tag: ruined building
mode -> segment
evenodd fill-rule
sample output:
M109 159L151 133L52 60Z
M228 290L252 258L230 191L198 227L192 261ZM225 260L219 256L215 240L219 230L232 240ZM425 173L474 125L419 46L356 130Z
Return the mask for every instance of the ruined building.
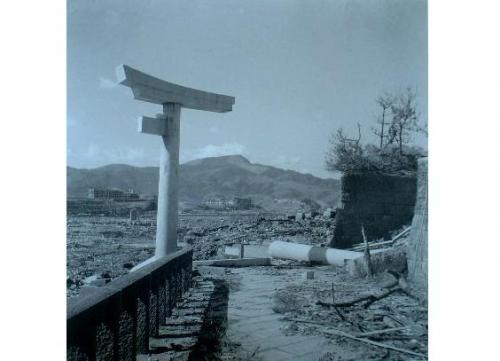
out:
M363 242L361 226L364 226L368 240L390 239L390 232L398 229L411 223L413 217L417 190L417 179L415 174L401 175L394 175L375 173L363 173L361 174L345 174L341 179L342 197L342 203L336 212L336 225L333 238L330 246L336 248L348 248L354 244Z
M250 198L235 197L231 199L219 198L210 198L203 201L202 204L205 207L212 209L233 209L244 210L252 208L253 204Z
M139 195L131 189L126 192L118 189L106 189L90 188L88 192L88 199L107 199L119 201L131 201L139 199Z

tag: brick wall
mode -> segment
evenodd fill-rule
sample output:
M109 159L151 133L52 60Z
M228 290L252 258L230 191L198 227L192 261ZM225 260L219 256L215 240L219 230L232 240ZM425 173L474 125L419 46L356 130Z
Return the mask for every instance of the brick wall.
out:
M390 238L390 232L410 223L413 217L416 193L416 175L388 175L373 173L366 173L362 174L352 174L344 175L341 180L342 192L342 206L337 210L334 234L330 247L347 248L354 244L363 242L360 224L364 225L368 240L385 239Z

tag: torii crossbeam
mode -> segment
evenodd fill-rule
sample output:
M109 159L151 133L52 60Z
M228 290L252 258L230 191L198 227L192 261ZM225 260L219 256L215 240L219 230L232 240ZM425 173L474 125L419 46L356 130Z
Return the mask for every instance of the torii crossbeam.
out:
M153 261L177 250L178 196L179 141L180 131L180 113L181 107L214 112L227 112L232 111L232 107L235 102L234 97L202 91L174 84L154 77L125 65L119 65L116 70L117 77L120 84L130 87L135 99L163 105L163 113L155 118L143 117L138 118L138 132L162 136L163 144L160 157L156 238L156 245L154 257L136 266L133 270L137 269Z

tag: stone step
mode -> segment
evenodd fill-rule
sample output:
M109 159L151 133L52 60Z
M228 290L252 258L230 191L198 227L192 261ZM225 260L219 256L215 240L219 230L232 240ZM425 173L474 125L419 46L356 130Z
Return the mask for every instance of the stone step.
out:
M190 294L194 294L202 292L209 292L215 288L213 285L209 285L211 286L203 286L197 287L192 290Z
M191 294L194 294L202 292L208 292L214 288L214 286L212 285L208 285L204 286L196 286L191 292Z
M167 318L165 323L165 327L186 326L196 325L200 324L200 326L203 322L203 318L196 316L193 317L173 318Z
M201 278L197 279L195 279L193 283L194 286L200 286L207 285L211 285L212 282L210 280L206 280Z
M208 306L209 305L209 301L208 300L206 301L198 301L188 302L180 305L175 308L179 309L189 309L204 308Z
M200 331L201 329L201 325L196 327L192 328L167 329L160 327L159 334L160 335L155 338L178 338L195 337L199 336Z
M159 333L157 337L150 338L150 350L151 356L148 361L157 361L178 360L187 361L191 355L191 352L200 339L201 333L208 312L211 316L210 323L222 323L227 316L227 298L222 295L218 295L214 296L215 286L212 281L204 280L195 280L191 289L185 293L183 299L178 302L172 312L171 316L165 319L165 325L160 326ZM207 335L204 335L202 340L206 340Z
M175 316L180 317L191 316L200 315L204 315L206 310L206 306L205 308L198 308L178 309L174 309L172 313Z
M190 351L166 351L158 354L146 355L145 354L146 358L142 359L137 358L137 361L185 361L189 360Z
M198 337L194 336L187 336L189 337L173 338L175 339L165 338L159 338L155 337L149 339L150 347L150 351L153 353L157 353L169 351L171 350L176 351L184 351L191 350L195 346L198 341Z
M186 301L180 304L181 305L192 302L206 302L210 301L210 296L206 295L208 296L202 297L191 297L185 300Z
M202 281L204 282L199 282L194 284L192 291L197 291L201 289L207 288L213 288L214 286L212 282L210 281Z

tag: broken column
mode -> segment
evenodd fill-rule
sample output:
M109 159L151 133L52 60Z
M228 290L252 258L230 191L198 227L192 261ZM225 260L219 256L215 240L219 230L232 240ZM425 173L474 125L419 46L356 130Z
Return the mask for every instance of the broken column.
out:
M300 244L280 241L273 241L269 247L268 252L271 257L289 259L293 260L318 263L323 264L328 264L332 265L343 266L346 260L350 260L362 256L362 253L358 252L330 248L316 247L309 245Z

